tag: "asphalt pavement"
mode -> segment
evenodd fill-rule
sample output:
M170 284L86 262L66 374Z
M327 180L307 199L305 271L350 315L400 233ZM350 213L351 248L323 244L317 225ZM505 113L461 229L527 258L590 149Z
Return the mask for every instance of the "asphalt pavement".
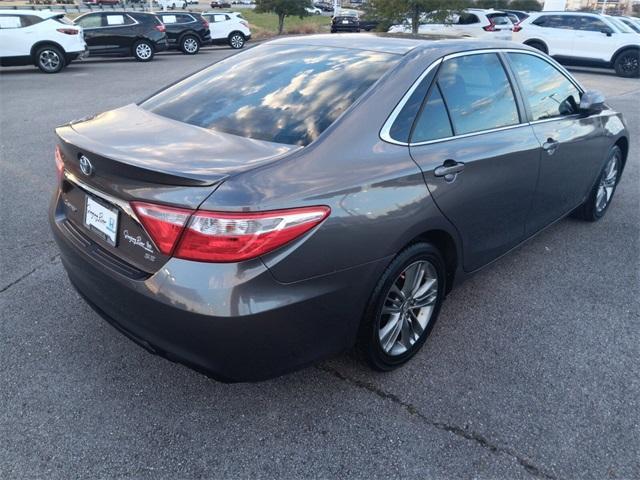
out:
M406 367L388 374L373 373L348 354L286 376L258 384L222 384L142 350L107 324L80 299L67 280L49 230L46 212L55 182L53 126L139 100L154 91L231 53L227 48L211 48L191 57L164 53L147 65L124 59L76 62L60 75L44 75L29 67L0 70L0 479L27 478L272 478L327 477L382 478L494 478L601 479L640 478L640 176L640 80L618 78L608 72L580 70L575 75L586 87L603 90L612 106L624 112L632 137L631 154L613 203L603 221L593 224L566 218L463 284L448 297L433 333L421 352Z

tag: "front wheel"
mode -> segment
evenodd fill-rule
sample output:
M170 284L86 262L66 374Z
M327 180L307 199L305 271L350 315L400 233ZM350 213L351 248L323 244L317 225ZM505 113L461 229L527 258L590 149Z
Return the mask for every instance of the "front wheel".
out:
M133 54L136 60L142 62L147 62L153 60L154 52L152 44L146 40L139 40L134 44L133 49Z
M393 260L380 279L373 292L360 328L358 348L373 369L384 371L389 371L403 365L419 351L429 335L435 323L444 297L445 285L445 263L439 250L429 243L418 243L406 248Z
M622 165L622 151L617 145L610 149L604 166L600 173L598 179L586 201L573 212L573 216L588 221L596 221L604 216L610 204L619 181Z
M192 55L197 54L200 48L200 43L197 37L191 35L187 35L182 39L180 48L183 53L188 55Z
M629 78L640 77L640 51L636 50L627 50L618 55L614 63L614 67L617 75L622 77Z
M57 73L63 69L66 63L63 52L57 47L53 46L45 46L37 49L35 56L35 62L37 67L44 73Z
M233 32L229 37L228 42L229 40L229 45L234 49L242 49L245 43L245 38L243 34L239 32Z

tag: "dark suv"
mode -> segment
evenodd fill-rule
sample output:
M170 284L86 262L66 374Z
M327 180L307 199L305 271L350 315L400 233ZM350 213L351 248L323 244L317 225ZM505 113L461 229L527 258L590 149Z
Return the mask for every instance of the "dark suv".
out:
M342 15L338 16L334 16L332 19L331 28L331 33L346 32L360 32L360 22L358 16L346 15Z
M201 45L210 43L211 39L208 21L199 14L194 12L172 11L155 13L165 26L169 44L169 48L181 50L185 54L192 55L198 53Z
M152 13L114 11L116 12L102 12L88 13L75 19L74 23L83 27L85 40L91 56L100 55L112 55L133 56L136 60L144 62L152 60L155 53L168 49L168 42L164 24Z

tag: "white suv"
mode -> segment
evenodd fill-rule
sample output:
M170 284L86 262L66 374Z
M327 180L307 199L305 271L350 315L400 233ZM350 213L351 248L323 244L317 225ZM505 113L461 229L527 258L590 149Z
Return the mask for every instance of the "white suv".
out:
M212 44L227 44L236 49L242 48L247 40L251 39L251 33L248 22L244 19L240 13L232 12L205 12L201 14L209 23L209 27L211 35Z
M0 10L0 66L13 66L34 64L42 71L46 73L57 73L68 64L77 58L82 58L88 54L82 28L72 24L64 18L64 13L41 10Z
M624 77L640 77L640 36L623 23L602 15L576 12L541 12L532 14L515 27L514 40L539 49L565 64L614 68L617 74Z
M430 14L425 15L420 24L418 33L426 35L444 35L448 36L481 38L489 40L511 40L514 26L507 13L491 9L467 9L462 12L449 14L445 20L433 20ZM389 29L389 33L411 33L411 25L409 20L402 25L394 25Z

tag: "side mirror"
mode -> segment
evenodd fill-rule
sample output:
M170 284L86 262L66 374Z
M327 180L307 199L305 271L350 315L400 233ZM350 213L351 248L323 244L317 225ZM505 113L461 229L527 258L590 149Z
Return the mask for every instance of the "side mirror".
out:
M612 36L613 32L613 31L610 27L606 27L602 29L601 32L602 33L609 37Z
M581 98L579 106L580 113L588 114L599 113L605 109L605 97L601 92L593 90L584 92Z

